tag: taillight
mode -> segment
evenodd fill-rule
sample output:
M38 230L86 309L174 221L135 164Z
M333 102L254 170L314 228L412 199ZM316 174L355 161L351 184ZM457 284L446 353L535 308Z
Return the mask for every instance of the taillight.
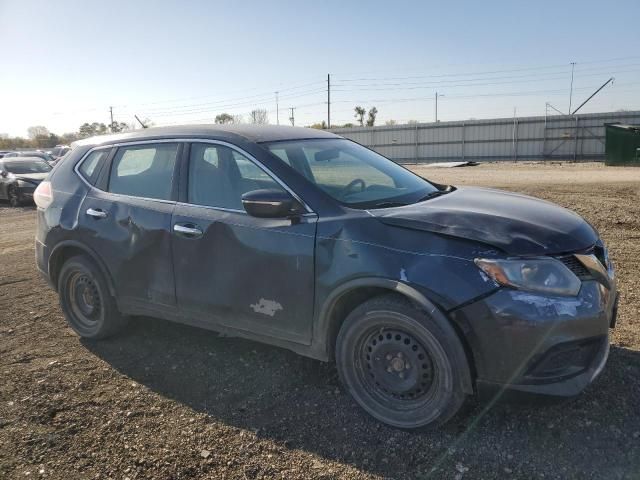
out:
M52 202L52 192L51 183L48 181L42 181L37 187L34 192L33 198L35 203L38 208L46 209Z

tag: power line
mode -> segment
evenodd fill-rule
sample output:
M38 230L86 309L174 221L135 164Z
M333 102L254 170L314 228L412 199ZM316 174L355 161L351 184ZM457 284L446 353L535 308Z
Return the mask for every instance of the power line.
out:
M481 75L485 74L504 73L523 71L566 68L566 64L556 64L552 65L547 65L531 67L524 67L520 68L485 71L462 72L438 74L420 75L396 77L381 77L375 78L372 80L385 79L400 79L423 78L435 78L451 76ZM640 56L634 55L636 56L619 57L593 61L585 61L579 62L583 65L614 62L622 60L640 59ZM353 75L345 75L341 78L345 81L351 81L370 80L367 78L347 79Z

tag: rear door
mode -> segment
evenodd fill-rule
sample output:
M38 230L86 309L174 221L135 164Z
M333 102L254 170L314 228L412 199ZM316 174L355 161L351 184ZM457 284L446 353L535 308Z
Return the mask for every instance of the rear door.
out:
M119 304L128 312L133 313L151 308L158 309L176 308L175 292L171 254L171 217L174 209L177 192L176 173L183 145L178 142L154 142L119 146L113 151L97 150L89 154L78 167L78 171L88 183L95 183L95 187L91 188L83 201L78 220L80 238L103 259L113 278Z
M188 174L183 176L185 202L177 204L173 217L173 252L178 307L189 318L212 325L219 324L272 337L306 344L310 344L314 293L314 251L316 224L316 214L310 213L295 220L284 218L272 219L251 217L242 209L241 194L258 189L285 189L282 185L252 158L232 145L221 143L192 143L185 164Z

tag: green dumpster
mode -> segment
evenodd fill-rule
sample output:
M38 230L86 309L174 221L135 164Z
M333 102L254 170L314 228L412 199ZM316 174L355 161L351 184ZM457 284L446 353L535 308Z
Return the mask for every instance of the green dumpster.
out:
M606 156L605 165L629 166L640 166L640 125L606 124L605 154Z

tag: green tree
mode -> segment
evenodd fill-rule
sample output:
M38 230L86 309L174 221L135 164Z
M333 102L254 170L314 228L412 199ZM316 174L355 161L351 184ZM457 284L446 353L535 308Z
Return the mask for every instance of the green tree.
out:
M369 110L368 114L368 118L366 124L369 127L373 127L375 123L377 114L378 112L377 108L374 106Z
M234 116L231 115L227 113L223 113L218 115L217 115L214 120L216 124L233 124L234 122Z
M366 114L366 110L362 107L360 106L356 106L354 110L355 110L355 115L353 116L357 119L360 124L360 126L364 126L364 115Z
M112 122L109 128L112 134L113 133L119 133L125 131L132 129L131 128L127 123L114 121L115 122Z
M86 123L82 124L79 129L79 138L85 138L97 135L102 135L108 132L107 126L103 123L94 122L90 124Z
M323 129L321 130L327 129L327 125L325 121L323 119L323 121L316 123L312 124L310 127L310 128L319 129Z

